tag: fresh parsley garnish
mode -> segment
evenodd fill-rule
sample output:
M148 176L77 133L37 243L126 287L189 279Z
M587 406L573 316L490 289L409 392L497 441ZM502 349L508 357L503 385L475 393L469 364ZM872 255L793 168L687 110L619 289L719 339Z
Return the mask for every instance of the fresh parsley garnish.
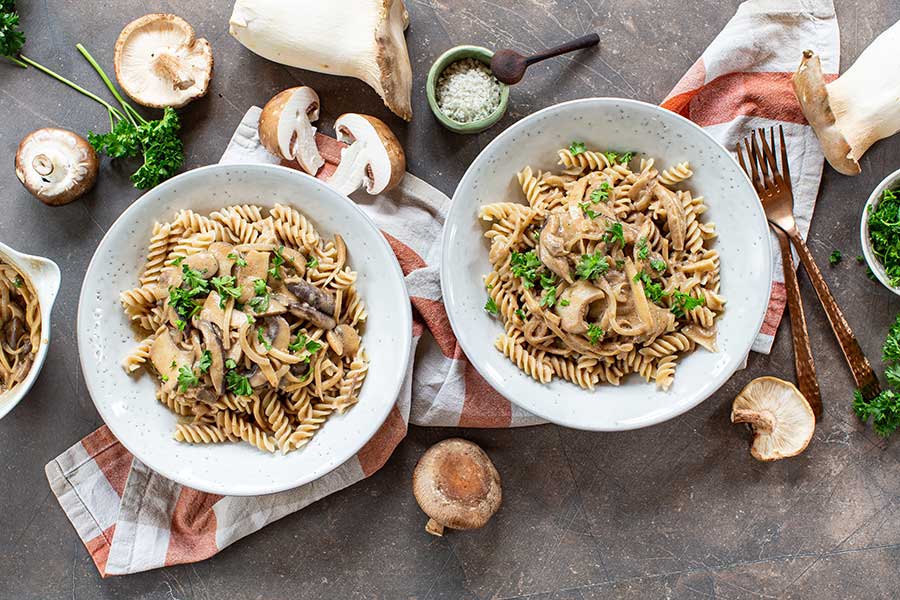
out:
M667 294L664 292L661 284L653 281L649 275L643 271L639 271L634 277L634 281L642 283L645 295L649 299L653 302L656 303L660 302Z
M590 280L595 279L605 274L609 270L609 265L605 255L599 252L589 255L587 254L583 255L576 265L576 276L581 279Z
M179 389L182 393L186 392L191 387L196 387L199 383L199 379L193 371L185 366L180 366L178 373L177 382Z
M538 272L543 266L535 251L533 250L523 253L512 251L510 266L513 275L522 279L523 285L526 289L532 289L537 282L539 277Z
M563 299L558 302L559 306L566 307L570 305L570 301L567 299Z
M891 285L896 286L900 285L900 217L900 190L885 189L880 200L877 205L869 207L868 223L870 240L873 252L883 267Z
M288 345L288 350L292 353L297 353L305 349L310 355L317 353L322 348L322 344L316 340L310 339L302 332L298 332L294 341ZM305 361L308 362L309 358L308 356Z
M684 317L686 313L705 304L705 297L694 297L677 289L672 292L672 304L670 310L676 317L680 318Z
M602 214L595 211L590 208L590 204L586 202L578 203L583 212L586 217L590 219L595 219Z
M236 395L245 397L253 395L253 390L248 377L240 374L232 366L230 370L226 372L225 377L226 389ZM235 361L231 361L233 365Z
M235 369L237 366L237 362L233 359L229 358L225 360L224 365L227 369Z
M235 276L223 276L221 277L215 277L211 279L211 283L220 296L219 307L224 308L228 298L239 298L243 292L242 287L237 285Z
M526 314L524 310L520 308L515 311L515 315L521 319L523 322L526 318Z
M493 298L489 296L485 305L484 310L493 315L496 316L499 314L499 308Z
M311 256L307 261L306 265L308 269L314 269L318 267L319 263L317 257L313 256Z
M642 260L646 260L649 256L649 251L650 251L647 238L643 236L638 240L638 259Z
M896 393L900 385L900 314L888 331L882 350L882 359L886 363L885 372L885 378L890 387L882 391L872 399L866 401L859 389L854 391L853 410L861 421L868 422L871 418L875 432L884 437L891 435L900 425L900 394Z
M13 283L14 287L18 289L22 287L24 285L24 281L23 280L20 276L16 276L13 281Z
M212 363L212 356L210 350L204 350L201 356L196 365L198 369L201 373L207 373Z
M268 274L277 280L281 280L281 266L286 262L282 254L284 247L280 246L273 250L273 256L271 260L272 267L267 270Z
M593 323L588 325L587 336L591 344L594 345L598 344L605 334L604 330L597 323Z
M238 267L246 267L247 263L245 259L236 253L229 253L227 256L228 259L233 260Z
M263 345L266 350L271 350L272 346L270 342L265 338L264 333L264 327L257 327L257 339L259 343Z
M569 149L570 153L574 156L584 153L586 151L586 147L584 143L579 141L574 141L570 144Z
M834 250L830 255L828 261L831 266L835 266L840 263L843 257L841 250Z
M598 189L594 189L589 196L590 200L595 204L608 201L609 197L609 192L610 186L608 182L602 182Z
M254 282L254 292L255 296L248 302L249 306L257 313L265 312L268 309L270 297L266 283L266 281L262 279L256 279Z
M624 165L631 161L634 155L632 151L621 153L614 151L607 151L603 154L611 164L619 163Z
M666 263L662 259L656 258L650 259L650 267L659 272L665 271L667 267Z
M624 246L625 242L623 227L620 222L612 222L607 228L605 233L604 240L609 246L618 242Z
M541 299L540 306L545 307L551 308L556 304L557 300L557 289L554 285L549 287L545 287L544 294Z
M19 27L19 16L16 11L14 0L2 0L0 3L0 54L19 66L27 69L27 65L17 58L26 40L25 36Z

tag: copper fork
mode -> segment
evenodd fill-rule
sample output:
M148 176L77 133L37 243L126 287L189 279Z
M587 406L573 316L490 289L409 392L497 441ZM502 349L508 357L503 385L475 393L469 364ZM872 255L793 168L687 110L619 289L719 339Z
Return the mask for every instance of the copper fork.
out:
M870 399L880 393L880 386L873 370L829 289L821 273L797 228L793 213L793 197L789 176L789 169L783 128L779 126L779 134L781 166L780 170L773 149L777 148L774 128L770 128L768 142L764 130L760 129L743 142L748 156L749 168L744 162L738 144L738 153L741 164L749 176L759 196L769 223L783 231L793 244L816 292L852 373L857 386L864 398Z

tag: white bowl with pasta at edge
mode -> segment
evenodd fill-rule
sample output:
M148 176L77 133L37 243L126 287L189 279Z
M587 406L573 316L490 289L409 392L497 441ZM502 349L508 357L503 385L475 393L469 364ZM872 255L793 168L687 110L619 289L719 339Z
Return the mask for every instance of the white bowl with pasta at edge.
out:
M0 242L0 260L11 265L19 272L34 291L39 302L41 319L40 346L35 355L33 363L25 379L11 389L0 394L0 419L7 415L27 394L36 380L44 364L49 348L51 325L51 312L60 286L61 276L59 267L52 260L19 252Z
M495 390L526 411L562 426L597 431L614 431L641 428L668 420L694 407L718 390L745 361L764 319L770 291L772 263L769 232L761 206L751 184L731 154L696 124L657 106L633 100L610 98L591 98L554 105L526 117L496 137L475 159L458 185L444 227L442 246L442 291L453 330L468 359ZM583 141L589 149L635 151L639 156L654 158L660 169L688 160L695 174L684 187L704 197L709 208L703 219L716 223L719 238L713 247L720 253L721 292L727 301L724 313L717 321L719 334L717 354L699 349L678 359L673 386L667 393L632 373L618 386L599 384L591 392L559 378L546 385L533 380L493 347L494 339L503 332L502 322L485 313L486 292L482 277L491 271L484 226L478 217L478 209L485 204L507 201L525 202L516 180L516 172L529 165L534 169L560 171L556 151L575 141Z
M98 412L114 434L132 454L161 475L198 490L225 495L255 495L279 492L316 480L352 458L377 431L393 407L406 371L411 349L411 309L402 273L391 249L372 221L352 202L317 179L288 168L271 165L212 165L181 174L145 194L129 207L110 228L97 249L87 271L78 306L78 344L85 381ZM245 443L193 445L176 442L172 436L177 417L155 399L155 378L146 373L138 377L128 376L120 364L138 342L118 300L120 292L137 286L154 222L171 220L179 209L188 208L203 215L234 204L255 204L268 208L277 203L290 205L307 216L323 237L341 233L348 249L348 263L360 276L356 285L369 310L362 340L371 361L358 403L342 415L333 414L305 447L285 455L265 453Z

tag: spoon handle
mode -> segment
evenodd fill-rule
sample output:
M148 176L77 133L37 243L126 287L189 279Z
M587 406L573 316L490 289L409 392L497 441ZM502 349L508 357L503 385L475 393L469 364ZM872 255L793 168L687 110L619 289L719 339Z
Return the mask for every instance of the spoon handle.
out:
M537 62L577 50L587 48L599 44L600 40L600 36L596 33L591 33L566 43L530 56L526 60L526 64L530 65Z

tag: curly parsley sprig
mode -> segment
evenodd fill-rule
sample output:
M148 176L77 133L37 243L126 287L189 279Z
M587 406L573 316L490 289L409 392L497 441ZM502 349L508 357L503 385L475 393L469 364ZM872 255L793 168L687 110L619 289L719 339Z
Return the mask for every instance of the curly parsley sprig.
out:
M883 437L889 437L900 425L900 375L900 314L889 329L882 350L882 358L886 365L885 370L885 378L890 387L885 389L872 399L866 400L859 389L854 391L853 410L861 421L867 422L871 419L875 432Z

